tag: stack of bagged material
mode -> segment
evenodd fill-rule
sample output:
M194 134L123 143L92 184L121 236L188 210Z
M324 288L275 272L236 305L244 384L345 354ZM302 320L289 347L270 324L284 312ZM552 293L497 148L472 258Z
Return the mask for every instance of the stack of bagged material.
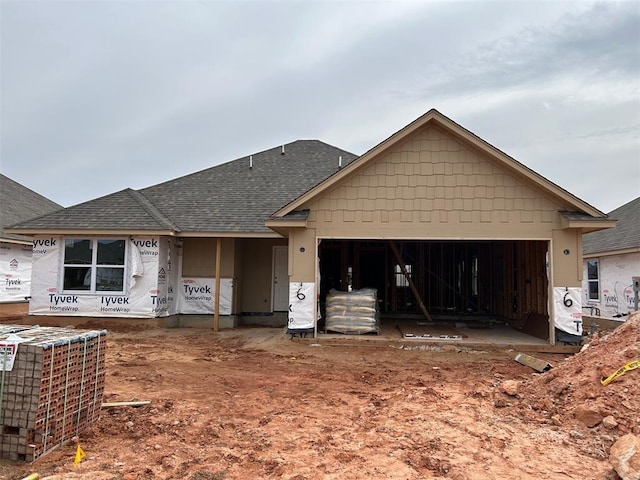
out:
M0 330L0 457L15 460L32 461L70 440L98 420L104 391L105 377L106 331L90 331L51 327L25 327L20 331L14 327L11 331Z
M377 295L377 290L369 288L346 292L331 290L327 296L326 301L326 318L325 329L328 331L351 334L379 333L379 322L380 316L378 308Z

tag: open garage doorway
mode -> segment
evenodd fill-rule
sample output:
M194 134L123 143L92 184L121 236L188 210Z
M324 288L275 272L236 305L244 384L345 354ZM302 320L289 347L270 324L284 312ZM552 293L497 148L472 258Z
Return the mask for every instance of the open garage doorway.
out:
M550 335L548 304L548 257L549 242L536 240L456 241L432 241L323 239L319 246L320 301L321 315L325 318L324 301L331 290L345 291L372 288L377 290L377 300L382 322L413 322L464 323L471 328L487 328L494 323L510 326L543 340L548 340Z

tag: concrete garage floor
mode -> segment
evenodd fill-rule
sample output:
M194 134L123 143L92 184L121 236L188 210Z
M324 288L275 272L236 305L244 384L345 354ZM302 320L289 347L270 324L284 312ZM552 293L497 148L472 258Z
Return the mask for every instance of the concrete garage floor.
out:
M500 323L480 324L473 322L452 322L434 321L432 325L425 321L412 318L382 318L380 325L380 333L354 334L347 334L319 331L317 337L295 338L303 341L338 345L342 344L390 342L408 345L429 345L436 346L452 345L467 348L515 349L533 352L566 353L573 353L579 351L580 347L562 344L550 345L548 341L534 337L505 324Z
M319 331L317 336L307 335L304 339L296 336L292 340L308 343L315 343L331 345L359 345L387 343L410 346L426 345L435 346L453 345L466 348L483 349L511 349L530 352L573 353L579 351L579 347L560 344L553 346L546 341L526 334L510 326L499 323L493 323L484 328L472 328L466 325L470 322L444 322L436 319L433 326L425 325L424 318L415 316L411 318L395 317L384 317L381 321L379 334L352 335ZM22 315L21 312L0 312L0 323L31 324L67 326L73 326L85 328L120 328L134 326L138 328L168 327L165 319L104 319L88 317L55 317ZM257 329L253 326L240 326L232 329L223 328L221 332L241 335L245 332L258 330L266 332L277 330L284 334L286 327ZM174 325L181 327L193 327L208 328L212 321L211 316L197 316L203 317L198 325ZM415 337L406 337L412 333ZM447 338L439 338L443 334Z

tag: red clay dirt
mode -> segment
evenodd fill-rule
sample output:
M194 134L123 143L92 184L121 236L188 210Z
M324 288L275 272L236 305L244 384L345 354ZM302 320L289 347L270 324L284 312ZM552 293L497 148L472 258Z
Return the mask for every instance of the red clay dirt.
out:
M555 366L544 375L514 361L516 351L462 349L453 345L442 347L391 342L330 346L290 340L281 329L252 328L215 333L207 330L115 327L108 335L106 402L150 400L150 406L104 408L99 422L78 438L87 458L74 468L75 444L68 444L30 465L0 461L0 479L19 479L34 471L48 479L136 480L159 479L213 480L276 478L293 480L330 479L523 479L617 479L607 459L610 445L626 432L640 433L640 369L630 371L604 388L599 379L638 357L640 346L640 313L610 335L599 335L585 351L574 356L534 354ZM515 380L515 392L502 393L508 380Z

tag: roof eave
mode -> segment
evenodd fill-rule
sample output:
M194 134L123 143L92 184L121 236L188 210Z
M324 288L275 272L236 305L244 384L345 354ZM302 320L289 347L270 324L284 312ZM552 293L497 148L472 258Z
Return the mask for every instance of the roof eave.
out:
M182 231L175 235L184 238L264 238L268 239L277 238L282 238L282 235L272 231L258 232L225 232L203 231Z
M5 243L15 244L24 245L30 245L34 244L32 239L27 239L23 240L17 239L12 238L0 237L0 242Z
M592 258L608 256L620 255L627 254L640 253L640 246L636 246L638 247L633 247L614 250L585 253L583 254L583 258Z
M6 231L17 234L30 235L75 235L94 236L98 235L121 236L139 235L148 236L177 236L179 232L168 230L144 230L138 229L134 230L130 229L90 229L68 228L44 228L40 229L30 228L5 228Z
M579 229L584 234L607 229L616 227L617 220L595 218L592 220L571 220L561 216L561 227L564 229Z
M265 225L269 228L279 227L294 228L307 228L307 219L296 219L274 218L270 218L265 221Z
M271 229L276 232L280 235L284 237L289 237L290 229L295 228L307 228L307 219L295 219L277 218L273 217L265 221L265 226Z

